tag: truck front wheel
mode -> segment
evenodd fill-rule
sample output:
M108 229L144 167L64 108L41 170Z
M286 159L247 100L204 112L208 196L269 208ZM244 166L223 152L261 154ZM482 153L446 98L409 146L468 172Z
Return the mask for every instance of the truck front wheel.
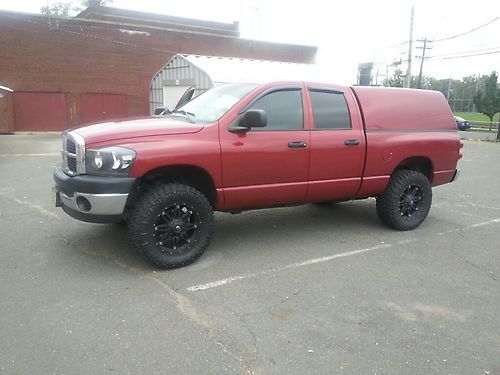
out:
M189 186L176 183L160 184L147 191L140 199L130 214L128 221L128 232L134 249L152 263L161 268L175 268L184 266L193 262L201 256L208 246L212 236L214 223L213 210L211 205L204 195L197 190Z
M387 188L381 195L377 197L376 205L377 213L381 221L386 225L394 229L403 231L415 229L424 221L427 216L431 206L432 196L432 191L430 182L426 176L420 172L412 170L397 170L391 177Z

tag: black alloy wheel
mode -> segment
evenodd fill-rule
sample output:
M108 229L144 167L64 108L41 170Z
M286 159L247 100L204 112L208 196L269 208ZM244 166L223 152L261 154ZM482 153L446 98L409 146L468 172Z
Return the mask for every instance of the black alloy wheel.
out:
M156 241L156 245L160 246L163 251L169 251L171 254L176 253L181 253L183 250L183 246L190 244L193 241L195 233L198 227L197 213L192 210L192 208L185 205L174 204L164 208L161 213L157 214L158 218L154 224L153 223L154 231L153 236Z
M417 185L411 185L406 188L400 197L399 204L399 208L401 216L410 217L418 211L419 211L424 202L423 199L423 192L421 188Z
M153 264L161 268L175 268L184 266L193 262L201 256L209 245L213 232L214 221L212 205L202 193L190 186L177 183L168 183L157 185L145 192L131 212L128 221L128 231L129 237L135 250Z
M428 214L431 206L432 198L432 193L431 184L428 178L423 173L413 170L397 170L392 175L385 191L377 197L376 205L377 213L381 221L386 225L394 229L403 231L415 229L424 221Z

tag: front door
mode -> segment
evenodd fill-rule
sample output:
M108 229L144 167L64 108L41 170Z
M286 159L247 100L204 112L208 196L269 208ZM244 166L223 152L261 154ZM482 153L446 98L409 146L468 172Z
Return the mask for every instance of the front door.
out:
M306 198L309 161L309 142L310 132L305 127L303 96L301 87L288 87L265 93L247 109L261 109L265 111L267 116L267 126L262 128L253 128L247 132L233 133L226 129L221 129L220 135L222 151L222 178L226 209L261 207L272 205L289 204L302 201Z

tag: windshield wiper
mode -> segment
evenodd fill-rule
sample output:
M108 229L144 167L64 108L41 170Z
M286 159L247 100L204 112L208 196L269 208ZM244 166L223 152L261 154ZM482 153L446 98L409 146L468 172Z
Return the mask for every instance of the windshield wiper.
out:
M196 116L194 113L188 112L184 110L175 110L171 112L168 114L173 115L177 115L179 114L188 119L191 123L195 123L196 122L195 118Z

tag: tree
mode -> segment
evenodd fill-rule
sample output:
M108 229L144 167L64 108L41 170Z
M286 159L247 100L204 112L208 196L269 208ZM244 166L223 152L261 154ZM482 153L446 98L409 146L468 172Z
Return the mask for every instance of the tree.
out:
M49 5L43 6L41 9L41 13L46 15L48 16L52 16L69 17L72 10L74 10L71 3L67 2L56 2Z
M498 76L496 72L492 72L489 76L486 77L482 86L478 92L474 95L473 99L478 111L489 117L490 121L490 125L489 130L491 131L493 122L493 118L496 113L500 111L500 93L497 87L497 82ZM500 135L497 130L497 139ZM498 125L500 126L500 120Z
M81 0L81 2L82 6L87 7L104 7L110 5L114 1L112 0Z
M41 9L41 13L49 16L53 16L68 17L74 12L80 12L84 9L90 7L102 7L107 6L112 4L113 0L80 0L80 6L74 6L70 0L65 2L61 1L55 2L50 5L43 6Z
M383 84L384 86L393 87L403 87L404 74L402 70L398 68L394 71L393 76L385 80L384 80Z

